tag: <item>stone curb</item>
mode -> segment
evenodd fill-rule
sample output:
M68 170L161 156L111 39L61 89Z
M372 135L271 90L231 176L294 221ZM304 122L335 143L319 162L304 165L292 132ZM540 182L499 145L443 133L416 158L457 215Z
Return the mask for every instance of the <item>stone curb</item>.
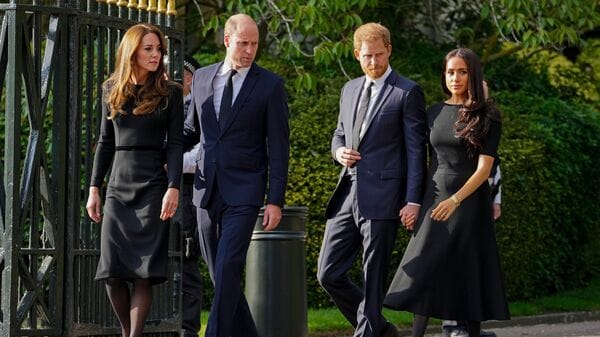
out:
M510 320L502 321L489 321L482 323L482 328L485 330L492 330L496 328L502 328L518 326L527 326L543 324L564 324L578 322L600 320L600 311L583 311L579 312L567 312L555 313L531 316L522 316L514 317ZM441 327L431 324L428 326L427 333L430 334L441 333ZM403 329L398 331L401 337L411 336L411 329Z
M501 328L506 327L528 325L549 324L570 323L588 321L600 320L600 311L582 311L580 312L570 312L556 313L533 316L519 316L507 321L492 321L481 324L486 328Z

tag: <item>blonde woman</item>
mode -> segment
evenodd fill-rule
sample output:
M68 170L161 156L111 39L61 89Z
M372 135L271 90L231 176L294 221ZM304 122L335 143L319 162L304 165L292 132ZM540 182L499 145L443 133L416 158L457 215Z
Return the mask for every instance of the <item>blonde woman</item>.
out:
M180 86L166 79L163 60L166 44L164 36L158 28L148 24L138 24L130 28L124 35L117 52L115 71L103 85L103 97L101 131L96 150L88 200L86 208L89 216L95 222L102 222L100 256L95 280L105 280L108 296L122 328L122 337L141 337L151 303L152 285L163 282L167 279L168 219L173 216L177 207L182 166L183 144L182 140L183 108L182 90ZM100 188L111 164L112 168L102 212ZM127 282L132 284L130 292Z

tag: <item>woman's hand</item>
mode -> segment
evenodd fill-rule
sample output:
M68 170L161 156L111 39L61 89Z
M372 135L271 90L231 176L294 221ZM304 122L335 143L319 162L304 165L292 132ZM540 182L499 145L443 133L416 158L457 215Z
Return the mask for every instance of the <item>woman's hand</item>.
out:
M102 219L102 208L100 195L99 188L95 186L91 186L89 190L89 194L86 206L86 208L88 215L95 223L99 223Z
M449 198L439 203L436 207L435 207L431 213L431 218L436 221L447 221L449 218L455 211L458 207L454 201L450 198Z
M162 200L162 205L160 217L161 220L165 221L173 217L175 213L178 206L179 196L179 190L175 188L168 188Z

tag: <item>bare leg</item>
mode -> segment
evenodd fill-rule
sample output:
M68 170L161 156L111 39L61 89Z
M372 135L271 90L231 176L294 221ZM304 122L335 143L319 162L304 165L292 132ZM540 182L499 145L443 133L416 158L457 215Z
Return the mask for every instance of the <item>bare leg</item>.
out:
M143 331L146 319L150 310L150 307L152 299L152 285L149 280L141 279L137 279L133 281L131 304L129 313L131 321L131 332L129 337L138 337L142 336Z
M120 323L122 330L122 337L129 337L130 329L130 316L129 312L130 306L130 295L127 283L123 280L114 278L111 278L106 281L106 290L114 311Z
M468 321L466 323L468 335L470 336L480 337L481 323L477 321Z
M416 314L414 314L413 321L412 333L412 337L423 337L425 333L427 326L429 317L423 316Z

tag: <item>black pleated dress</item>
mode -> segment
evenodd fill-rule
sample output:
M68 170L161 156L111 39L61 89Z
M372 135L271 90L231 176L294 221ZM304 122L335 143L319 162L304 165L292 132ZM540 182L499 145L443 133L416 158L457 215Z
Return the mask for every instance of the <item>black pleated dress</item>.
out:
M459 106L438 103L427 110L427 117L430 134L430 166L428 171L425 195L419 218L402 260L383 304L393 309L407 311L425 316L448 320L477 321L510 319L509 315L495 235L490 193L488 184L484 183L475 192L465 199L447 221L441 222L430 219L431 212L438 203L448 198L460 189L476 169L478 156L469 157L464 143L454 135L454 123L457 119ZM500 138L500 123L494 122L483 142L481 153L495 157Z
M168 187L179 188L182 168L183 144L183 106L181 89L172 84L169 88L169 94L153 113L142 115L133 115L134 99L123 105L127 115L119 115L113 120L106 119L111 114L107 104L103 102L103 110L100 135L95 154L93 171L90 186L100 186L112 162L112 167L104 204L101 237L100 258L96 273L96 280L115 278L127 280L140 279L149 279L153 284L166 281L167 275L169 222L160 220L162 199ZM135 90L140 90L141 86L136 86ZM164 170L167 163L168 171Z

